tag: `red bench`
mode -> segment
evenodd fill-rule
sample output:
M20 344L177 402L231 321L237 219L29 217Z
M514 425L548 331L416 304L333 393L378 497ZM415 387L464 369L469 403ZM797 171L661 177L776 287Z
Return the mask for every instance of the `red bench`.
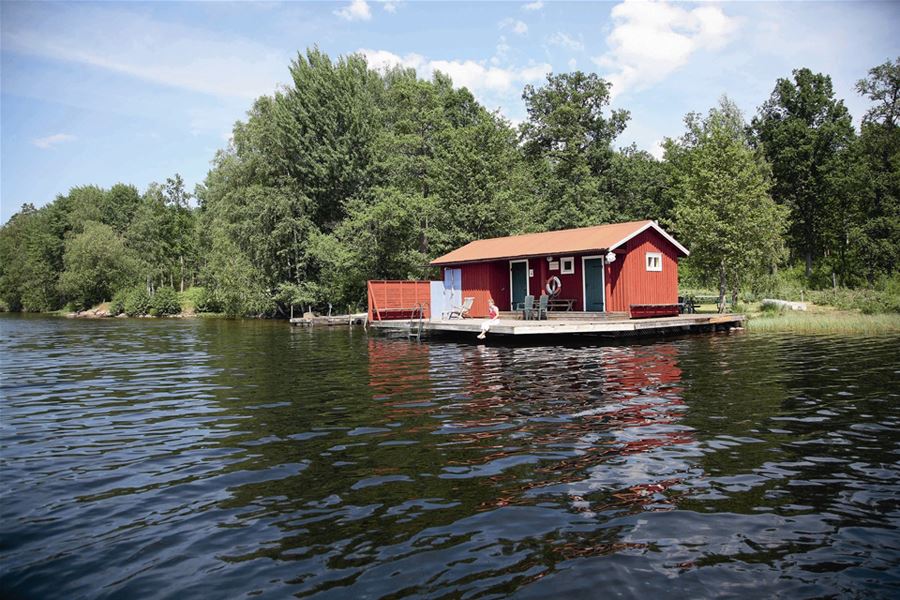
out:
M379 320L406 319L419 318L419 308L417 307L408 308L402 307L393 307L391 308L381 308L376 311L376 315Z
M664 317L676 316L680 314L679 309L679 305L677 304L636 304L630 305L630 318L635 319L645 318Z

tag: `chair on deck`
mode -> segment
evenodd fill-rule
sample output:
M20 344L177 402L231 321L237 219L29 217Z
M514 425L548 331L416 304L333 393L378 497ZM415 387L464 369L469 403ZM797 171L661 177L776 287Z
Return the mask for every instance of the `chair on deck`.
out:
M523 320L530 320L534 318L534 295L526 295L523 303L517 305L516 308L517 309L521 308L522 312Z
M469 312L471 309L474 302L474 297L464 297L462 306L452 308L448 315L448 319L452 319L456 318L463 319L467 317Z
M536 320L544 320L548 319L547 314L549 298L545 293L540 296L538 308L537 306L534 312Z
M689 296L679 296L678 298L679 312L682 314L694 314L696 311L695 305L695 301L693 296L687 295Z

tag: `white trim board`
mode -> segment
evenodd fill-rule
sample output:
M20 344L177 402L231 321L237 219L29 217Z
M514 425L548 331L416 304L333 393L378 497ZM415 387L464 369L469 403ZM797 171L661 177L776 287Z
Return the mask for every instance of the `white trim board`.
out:
M659 225L652 221L650 221L639 229L633 232L618 242L610 246L609 249L611 251L621 246L633 238L650 228L654 229L661 235L687 256L689 256L690 252L670 235L662 229Z

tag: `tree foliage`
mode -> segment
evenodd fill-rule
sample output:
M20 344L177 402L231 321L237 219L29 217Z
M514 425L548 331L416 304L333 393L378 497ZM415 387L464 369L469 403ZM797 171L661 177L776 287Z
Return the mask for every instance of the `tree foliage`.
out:
M860 194L855 223L849 235L854 241L854 262L870 284L881 274L893 275L900 264L900 122L900 57L871 69L867 77L857 83L858 92L868 97L874 104L863 118L858 147L858 158L861 163L860 186L868 185L868 193Z
M772 166L775 180L773 194L777 202L789 208L790 218L788 231L790 247L796 255L805 259L807 275L811 274L814 259L824 256L846 235L842 235L841 207L844 201L839 173L852 159L849 154L855 135L850 114L841 100L835 99L830 77L804 68L793 71L793 80L779 78L770 98L762 105L752 124L759 142Z
M547 84L539 88L527 85L522 95L530 118L521 128L523 151L531 167L538 207L538 217L533 224L542 229L556 229L589 225L613 220L614 216L609 198L605 192L614 154L611 143L624 130L629 117L628 110L615 110L605 114L609 101L610 84L596 75L577 72L547 76Z
M137 271L137 264L132 254L126 247L124 240L108 225L87 220L83 225L83 231L66 241L63 259L64 269L59 278L59 288L61 295L78 309L83 309L112 298L113 293L133 280Z
M116 295L115 309L142 315L177 291L199 284L196 308L235 315L288 315L290 307L363 306L367 280L435 277L428 261L473 240L519 233L650 218L671 224L693 253L682 272L731 292L762 285L765 274L803 260L806 288L833 284L877 286L896 273L900 256L900 58L872 68L856 89L872 102L858 134L842 101L835 97L829 76L801 68L777 83L748 128L733 103L726 100L706 116L688 115L685 136L666 142L662 161L634 146L613 148L629 121L629 111L610 109L610 84L593 73L551 73L541 85L524 87L527 120L516 128L442 73L421 80L412 69L372 70L358 54L334 60L314 47L291 61L289 84L255 100L226 148L218 152L203 183L190 192L178 174L141 192L129 185L75 187L39 209L27 204L0 229L0 304L8 310L46 311L71 303L81 308Z
M739 290L776 265L780 257L786 209L776 204L770 196L771 176L769 167L762 155L751 147L742 115L734 103L724 97L717 108L712 109L705 118L690 113L685 120L687 132L679 141L667 140L665 144L666 159L673 166L673 192L675 199L673 222L676 235L692 249L691 263L707 274L717 274L720 297L719 306L723 308L726 291L731 291L732 302L736 302Z

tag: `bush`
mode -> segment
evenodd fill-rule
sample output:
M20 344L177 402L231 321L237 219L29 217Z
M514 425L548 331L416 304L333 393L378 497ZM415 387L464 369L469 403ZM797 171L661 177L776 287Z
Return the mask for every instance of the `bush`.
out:
M165 316L179 314L181 311L181 306L177 292L171 287L158 288L152 298L150 304L150 314L157 316Z
M765 303L761 304L759 309L762 314L769 315L773 315L784 314L787 310L782 306L770 303Z
M839 288L835 290L815 291L809 292L809 299L818 304L830 305L840 309L847 310L857 309L866 314L893 313L900 313L900 296L889 292L867 289L856 289Z
M196 311L197 304L200 297L204 292L204 287L192 286L178 294L181 305L184 312L187 312L192 310Z
M151 298L146 289L142 286L138 286L128 291L123 304L123 310L130 317L148 315L152 307L151 302Z
M883 276L876 282L875 289L894 297L900 298L900 271L890 276Z
M199 291L193 297L195 311L199 313L218 313L222 312L222 307L220 303L212 292L206 288L202 287L192 288Z
M216 299L214 294L206 288L201 286L194 286L179 294L181 301L183 310L193 309L194 313L219 313L222 311L220 303Z
M109 311L111 316L116 316L125 312L125 305L129 290L123 289L115 293L109 305Z

